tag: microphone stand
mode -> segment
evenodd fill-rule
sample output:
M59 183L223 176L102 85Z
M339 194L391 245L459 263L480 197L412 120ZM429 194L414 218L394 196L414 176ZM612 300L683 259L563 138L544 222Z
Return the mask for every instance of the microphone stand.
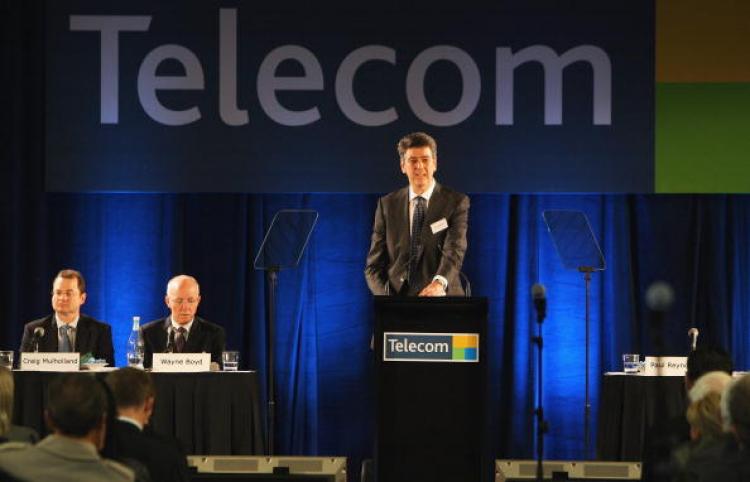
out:
M542 327L545 315L537 310L537 335L532 338L532 343L537 346L537 365L538 369L537 384L537 407L534 412L536 417L536 444L537 448L536 461L536 481L541 482L543 479L543 447L544 435L548 430L548 423L545 421L543 411L543 359L542 355L543 351L543 342Z
M592 267L582 266L577 269L584 274L585 290L585 389L584 412L584 454L587 459L591 459L590 452L590 416L591 412L590 393L590 296L591 274L594 270Z
M175 344L174 342L175 334L173 328L170 326L167 330L167 342L164 353L174 353L174 348Z
M39 327L37 327L34 331L32 341L33 352L38 353L39 351L39 344L45 333L43 328Z
M275 334L276 310L276 290L278 283L278 275L280 270L278 266L273 266L266 270L268 289L268 299L266 337L267 337L267 375L266 379L267 383L267 418L266 425L267 429L266 438L266 455L274 455L275 408L275 378L274 374L275 368L274 346Z

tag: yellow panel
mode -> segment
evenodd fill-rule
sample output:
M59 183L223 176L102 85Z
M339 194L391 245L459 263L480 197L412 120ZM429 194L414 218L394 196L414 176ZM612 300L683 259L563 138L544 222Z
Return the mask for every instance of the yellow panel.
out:
M750 0L656 0L656 82L750 82Z
M474 336L465 336L453 335L453 348L477 348L477 338Z

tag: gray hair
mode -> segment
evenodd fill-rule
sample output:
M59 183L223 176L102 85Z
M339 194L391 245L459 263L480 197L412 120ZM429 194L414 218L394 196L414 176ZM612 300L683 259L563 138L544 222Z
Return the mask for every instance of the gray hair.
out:
M732 383L732 377L728 374L722 371L713 371L705 374L698 378L689 392L688 395L691 402L697 402L701 400L710 393L715 393L722 394L727 386Z

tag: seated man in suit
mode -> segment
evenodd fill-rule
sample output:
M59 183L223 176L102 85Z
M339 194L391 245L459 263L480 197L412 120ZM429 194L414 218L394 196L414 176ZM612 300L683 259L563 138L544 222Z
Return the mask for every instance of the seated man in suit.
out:
M469 199L466 195L452 190L436 182L433 176L437 169L437 146L435 140L427 134L419 132L410 134L401 139L397 145L401 171L408 179L409 185L379 199L376 211L369 252L366 259L365 277L371 292L376 295L395 294L410 296L427 296L464 295L460 281L459 276L467 246L466 234L468 221Z
M126 367L110 373L106 378L106 382L110 388L116 405L118 418L113 427L114 451L117 457L136 460L147 468L153 482L181 482L190 480L186 457L175 440L171 440L146 431L155 403L156 389L150 374L142 370Z
M200 288L196 279L187 275L180 275L173 278L168 282L165 302L171 312L170 316L150 322L143 327L144 349L145 347L144 367L152 367L153 353L174 352L197 353L210 353L212 362L220 364L222 352L225 348L225 330L220 326L195 316L201 299L200 294Z
M25 325L20 351L25 352L37 351L42 352L77 352L82 354L91 353L96 359L105 359L110 366L114 366L114 353L111 326L81 313L80 308L85 302L87 297L85 280L80 272L70 269L66 269L59 272L54 279L51 302L54 314L30 322Z
M134 482L133 472L121 464L101 457L99 451L103 448L107 428L106 424L108 405L104 387L95 377L88 374L69 373L59 375L50 384L47 391L48 399L45 411L45 420L52 433L35 445L24 448L0 451L0 473L20 481L93 482Z

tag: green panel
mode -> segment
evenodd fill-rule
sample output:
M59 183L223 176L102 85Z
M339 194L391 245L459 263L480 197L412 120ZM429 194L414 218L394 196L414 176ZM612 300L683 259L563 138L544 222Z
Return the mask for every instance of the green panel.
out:
M694 84L662 83L656 85L655 186L656 193L750 193L750 83L708 83Z

